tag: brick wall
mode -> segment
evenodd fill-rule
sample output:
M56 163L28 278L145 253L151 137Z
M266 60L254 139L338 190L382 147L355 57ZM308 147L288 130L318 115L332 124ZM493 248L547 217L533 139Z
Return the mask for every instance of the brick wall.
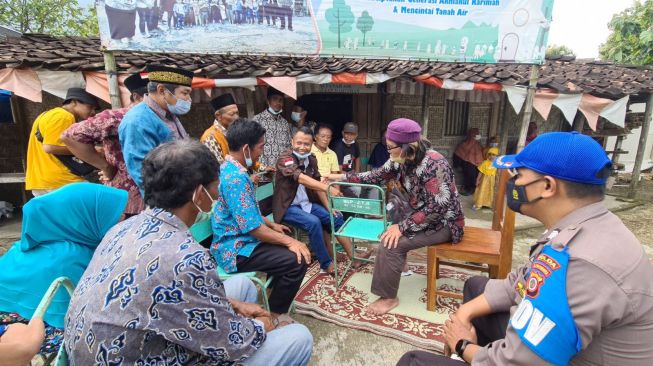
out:
M447 157L452 157L456 146L463 140L465 136L444 136L443 130L445 114L445 98L443 89L430 88L429 98L427 102L429 110L429 119L427 135L427 139L433 144L434 148ZM422 107L422 95L410 95L396 94L394 97L394 104L392 110L392 118L406 117L422 123L423 118ZM477 127L486 139L491 118L492 104L470 103L469 107L468 122L468 128Z

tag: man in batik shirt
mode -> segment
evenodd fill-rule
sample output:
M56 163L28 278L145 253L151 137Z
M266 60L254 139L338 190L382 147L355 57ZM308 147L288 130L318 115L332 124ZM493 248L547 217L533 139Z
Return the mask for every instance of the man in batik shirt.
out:
M106 185L128 191L129 198L125 213L129 215L139 214L144 208L143 200L137 186L129 175L125 163L118 137L118 127L123 117L131 107L141 102L147 91L148 78L142 78L140 74L136 73L125 79L124 83L130 92L130 99L132 104L125 108L106 110L84 121L72 125L62 134L61 139L76 157L94 166L100 170L100 180ZM98 153L94 147L102 145L102 152Z
M260 161L263 166L275 166L278 158L283 151L291 148L292 132L293 125L282 116L284 100L283 92L268 86L267 95L267 100L268 108L252 118L266 129L266 140L270 142L264 146L263 154Z
M149 208L138 215L113 227L105 236L75 289L65 319L65 347L71 365L234 365L307 365L312 349L312 337L307 328L300 324L278 325L265 310L255 303L257 292L250 280L238 276L223 282L216 273L216 263L210 253L195 241L188 230L199 212L208 212L217 196L219 166L207 148L198 142L189 139L166 143L152 151L142 163L144 199Z

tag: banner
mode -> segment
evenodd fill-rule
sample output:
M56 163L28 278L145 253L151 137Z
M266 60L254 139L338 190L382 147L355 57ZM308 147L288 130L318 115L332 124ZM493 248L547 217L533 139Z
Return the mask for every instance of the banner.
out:
M276 55L435 60L447 62L510 63L543 63L554 0L137 0L98 0L97 7L102 45L110 50L127 50L151 52Z

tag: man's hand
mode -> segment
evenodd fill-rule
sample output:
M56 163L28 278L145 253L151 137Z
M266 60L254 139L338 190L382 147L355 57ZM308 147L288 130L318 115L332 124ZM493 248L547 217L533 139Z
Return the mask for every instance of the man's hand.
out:
M270 173L276 172L276 167L274 166L267 166L264 168L265 172Z
M38 353L45 337L45 333L44 324L41 318L33 318L29 324L17 323L9 325L6 331L2 336L0 340L0 344L3 350L3 359L10 362L7 364L25 365L29 364L30 360Z
M456 345L459 340L464 339L468 340L477 345L477 338L476 333L473 327L469 327L464 324L455 314L451 314L449 319L445 321L445 327L444 334L446 343L452 351L455 350Z
M264 326L265 331L268 332L272 331L272 330L276 329L278 322L277 320L272 317L273 316L267 315L269 316L264 316L256 317L255 319L262 322Z
M114 178L117 171L116 167L113 166L109 164L107 164L105 168L99 171L99 179L102 183L106 183L110 181Z
M333 182L343 181L345 177L345 174L336 173L332 173L330 174L329 174L325 177L328 181Z
M233 308L236 313L249 318L265 317L269 317L270 313L264 310L261 306L257 304L238 301L229 298L229 300Z
M331 196L340 197L344 196L343 195L341 191L337 188L332 186L333 187L329 187Z
M282 234L290 235L292 233L292 229L287 226L280 224L275 223L271 223L270 226L271 229Z
M258 184L260 180L260 175L258 174L252 174L251 173L250 178L255 185L259 185Z
M380 239L384 246L389 249L393 249L397 247L399 239L401 238L402 234L399 228L398 224L394 224L389 226L387 230L381 235Z
M311 261L311 257L310 252L305 244L292 238L290 244L286 246L290 251L296 254L298 263L302 263L302 257L308 265Z

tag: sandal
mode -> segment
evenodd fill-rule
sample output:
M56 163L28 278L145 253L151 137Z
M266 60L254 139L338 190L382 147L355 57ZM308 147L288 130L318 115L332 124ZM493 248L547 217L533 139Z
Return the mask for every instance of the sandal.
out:
M288 325L297 323L296 322L296 321L287 314L281 314L276 318L277 320L277 324L275 329L278 328Z

